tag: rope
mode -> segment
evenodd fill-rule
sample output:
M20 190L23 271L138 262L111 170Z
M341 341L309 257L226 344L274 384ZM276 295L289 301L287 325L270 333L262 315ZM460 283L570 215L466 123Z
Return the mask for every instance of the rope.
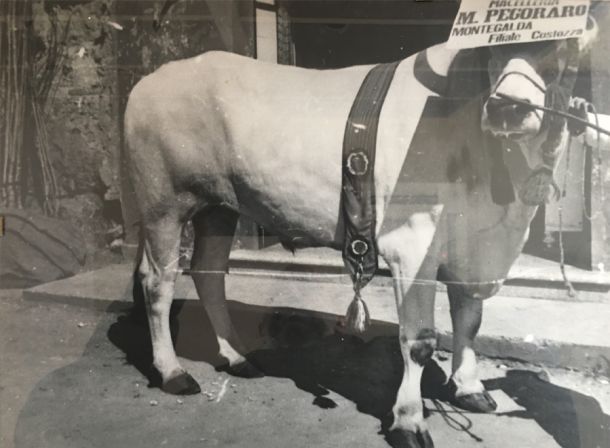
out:
M593 104L588 102L586 104L586 109L590 110L595 116L595 124L591 123L587 120L567 112L560 111L552 108L532 104L526 101L520 100L501 93L495 93L499 98L533 109L535 109L566 118L582 125L593 129L597 132L596 145L596 158L597 166L601 167L602 163L601 150L601 133L610 136L610 132L599 125L599 116ZM577 293L567 275L565 267L565 250L563 236L563 216L561 202L558 207L559 231L560 269L566 290L569 297L576 297ZM569 136L566 158L566 175L564 175L564 179L561 197L564 197L567 183L567 174L571 147L572 135ZM603 182L600 178L600 196L603 204L605 194ZM583 211L584 216L590 221L595 217L588 215L586 204L586 199L583 203L584 210ZM588 149L592 148L587 144L585 136L585 145ZM585 196L584 185L583 187L583 199Z
M419 279L415 277L400 276L392 277L393 280L404 280L409 281L414 285L436 285L440 283L447 285L480 286L480 285L501 284L508 278L497 279L499 280L470 282L464 281L437 280L425 279ZM293 278L296 272L285 272L280 271L268 272L264 270L253 269L249 270L237 268L241 270L232 272L236 275L276 278L280 277ZM298 276L302 278L307 277L313 279L317 278L334 279L344 278L347 281L352 278L346 273L318 273L302 272L298 271ZM182 269L174 269L173 272L183 275L195 275L199 274L208 275L231 275L231 272L224 270L204 270Z
M465 412L448 403L447 405L453 412L456 415L460 417L464 420L464 423L460 422L456 417L452 416L438 400L434 399L432 401L437 411L441 416L449 428L464 432L477 442L483 442L483 439L478 436L471 431L473 425L471 420L465 415Z
M563 216L561 202L558 207L559 229L560 268L566 289L569 297L576 297L579 295L566 275L565 266L565 255L563 235ZM599 116L593 104L587 101L585 105L585 110L590 110L594 115L596 123L592 128L596 130L596 156L597 168L601 176L601 170L599 169L602 165L601 148L601 129L599 125ZM562 192L562 198L564 197L567 185L567 176L570 164L570 158L572 139L572 135L570 134L568 142L566 157L566 171L564 178ZM590 221L601 212L597 211L595 215L590 215L587 210L586 201L585 186L583 181L582 197L583 195L583 215ZM603 180L600 178L600 198L603 204L605 194ZM593 150L586 140L586 133L585 135L585 149ZM596 170L592 169L592 177Z
M610 131L603 128L599 126L598 122L597 120L597 124L590 123L589 121L576 116L567 112L560 111L547 107L543 106L535 105L529 102L517 99L507 95L500 93L495 93L499 98L524 106L557 115L561 116L568 119L573 120L585 126L587 126L595 130L600 133L610 136Z
M558 206L559 232L560 265L560 269L566 290L569 297L574 298L578 295L571 282L567 276L565 268L565 254L563 234L563 216L561 200L565 197L567 184L567 177L570 164L570 159L572 136L570 135L569 137L566 155L566 170L564 174L563 185L562 184L561 197Z

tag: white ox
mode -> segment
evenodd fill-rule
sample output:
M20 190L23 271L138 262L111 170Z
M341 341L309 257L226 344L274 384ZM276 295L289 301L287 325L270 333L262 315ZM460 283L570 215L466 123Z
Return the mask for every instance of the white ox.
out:
M337 70L320 71L263 63L233 54L211 52L191 59L169 63L139 82L130 95L125 118L126 147L124 153L126 177L134 189L123 194L133 196L142 221L142 242L136 277L141 283L145 305L153 347L153 365L161 374L163 391L178 394L199 393L198 383L181 367L172 345L169 317L178 265L181 229L192 218L196 234L192 265L194 283L216 333L220 353L231 372L248 377L259 373L246 359L228 313L225 297L224 275L238 216L246 215L277 234L289 245L343 247L340 205L342 144L347 117L358 89L370 67L359 66ZM445 73L450 92L466 97L458 106L429 107L437 95L414 76L415 55L404 60L398 67L380 116L375 171L376 234L379 252L391 269L398 311L404 375L393 409L394 419L389 438L395 446L429 447L433 445L424 421L420 385L423 367L436 346L433 312L436 280L447 282L454 330L453 380L456 404L472 410L489 411L496 407L477 375L473 342L481 322L482 300L495 294L523 246L536 206L524 204L519 197L532 173L544 164L542 146L549 134L544 113L506 101L506 96L544 106L546 88L564 73L567 41L548 43L475 50L455 53L440 45L426 50L427 60L436 73ZM497 206L490 195L492 151L502 151L517 197L512 203ZM543 176L537 186L546 192L550 178ZM424 108L430 116L426 133L415 133L426 124Z

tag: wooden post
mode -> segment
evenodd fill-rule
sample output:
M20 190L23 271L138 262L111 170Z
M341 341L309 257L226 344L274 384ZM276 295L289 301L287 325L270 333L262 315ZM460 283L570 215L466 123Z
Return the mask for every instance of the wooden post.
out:
M592 132L588 132L588 142L593 145L591 156L590 211L591 241L591 270L610 271L610 147L602 144L599 153L595 144L596 140ZM610 3L603 1L595 2L594 10L599 29L599 36L593 47L591 54L592 100L600 114L610 114L610 60L608 56L610 49ZM608 120L605 127L610 124L610 120Z
M240 15L240 2L236 0L206 0L215 23L225 45L227 51L244 54L244 43L248 41L246 34L242 25L242 21Z

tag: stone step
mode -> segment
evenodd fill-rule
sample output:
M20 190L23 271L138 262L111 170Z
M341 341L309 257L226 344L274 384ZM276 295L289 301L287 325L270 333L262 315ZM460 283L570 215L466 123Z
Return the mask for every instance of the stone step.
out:
M558 263L529 255L522 254L514 264L500 292L503 296L575 302L589 302L610 303L610 272L589 271L570 266L565 267L566 275L577 293L574 297L569 295ZM302 249L293 254L275 246L263 250L234 250L231 254L231 266L238 268L277 271L278 275L291 276L296 279L343 283L349 284L350 280L345 272L340 252L329 249ZM391 278L389 267L380 259L380 268L377 276L372 283L379 286L391 286ZM438 283L438 291L445 291L445 286Z
M580 369L610 375L610 341L607 337L607 327L610 320L610 304L598 302L560 302L556 300L534 299L499 295L485 302L484 318L477 342L477 352L490 357L511 358L539 364ZM349 282L321 281L311 278L307 280L284 277L276 271L235 269L227 277L227 293L231 306L251 306L269 308L269 313L279 310L332 317L337 321L343 317L353 293ZM80 306L89 306L112 311L126 311L131 305L131 265L121 264L24 290L24 300L52 301ZM389 286L372 285L366 288L364 296L373 318L385 332L397 334L397 318L393 292ZM446 294L438 292L436 303L436 325L441 335L441 348L451 349L451 324ZM178 278L175 295L177 299L196 300L197 296L192 281L185 275ZM366 338L376 336L369 333Z

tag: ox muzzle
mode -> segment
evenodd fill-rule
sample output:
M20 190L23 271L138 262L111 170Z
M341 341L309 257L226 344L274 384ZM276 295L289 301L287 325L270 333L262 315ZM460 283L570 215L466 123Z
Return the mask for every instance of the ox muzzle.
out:
M546 202L553 191L557 197L558 189L553 174L563 137L566 118L554 113L543 114L541 107L564 113L569 108L570 99L578 71L580 58L580 49L577 39L567 39L563 54L558 50L561 45L555 43L531 48L530 55L526 46L516 48L516 53L508 54L511 50L493 50L489 64L493 87L482 111L482 128L495 136L515 141L528 142L542 134L546 137L541 145L537 145L524 153L530 167L533 171L521 187L519 194L521 200L524 204L534 206ZM494 70L501 61L507 61L501 70Z

